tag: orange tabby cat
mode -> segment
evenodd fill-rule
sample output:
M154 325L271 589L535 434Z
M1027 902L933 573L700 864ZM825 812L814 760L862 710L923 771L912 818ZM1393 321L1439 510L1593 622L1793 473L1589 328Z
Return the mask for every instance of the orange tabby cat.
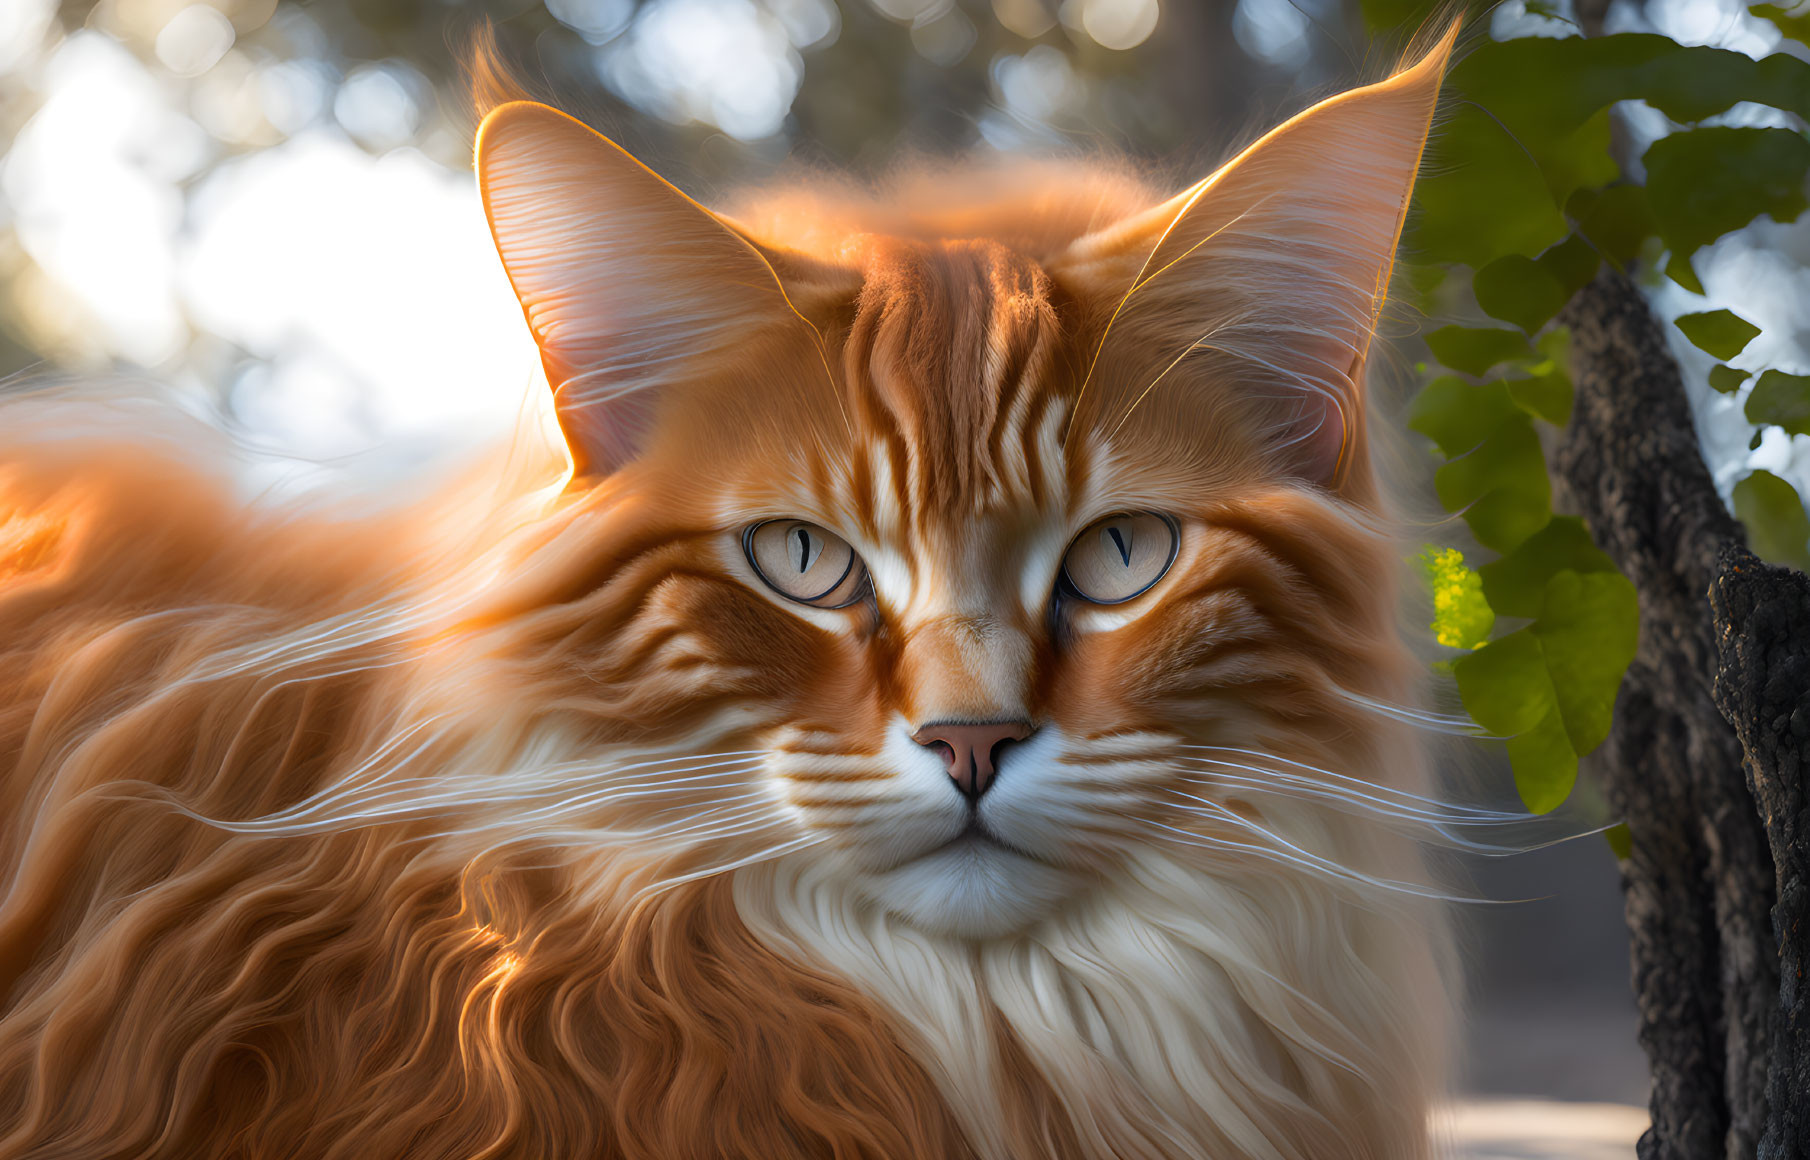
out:
M1415 1160L1433 1154L1426 1121L1443 1075L1446 940L1411 839L1339 804L1416 801L1425 772L1398 713L1416 671L1395 633L1394 545L1363 426L1362 374L1451 35L1405 72L1314 106L1178 197L1073 166L920 179L888 200L795 190L712 215L578 122L531 102L497 107L479 132L477 167L495 241L540 347L576 472L559 494L524 492L449 532L454 505L352 519L238 503L184 430L109 435L97 401L25 394L0 412L0 1157L1007 1157Z

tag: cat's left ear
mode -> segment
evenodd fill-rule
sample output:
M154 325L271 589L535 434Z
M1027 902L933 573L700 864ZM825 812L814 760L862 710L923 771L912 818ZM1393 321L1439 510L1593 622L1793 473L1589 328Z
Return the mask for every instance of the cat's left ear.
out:
M1082 400L1108 431L1139 407L1159 411L1180 406L1178 379L1235 394L1274 457L1290 472L1333 487L1345 483L1362 448L1361 374L1388 285L1395 250L1457 29L1454 24L1421 59L1382 82L1336 95L1289 120L1189 190L1143 214L1080 240L1051 265L1052 274L1111 314Z
M481 196L496 245L542 355L563 430L580 475L612 472L640 452L650 436L663 387L699 379L728 363L759 358L762 345L777 333L798 341L810 326L795 312L769 260L736 231L599 133L547 105L517 100L491 111L480 126L475 151Z

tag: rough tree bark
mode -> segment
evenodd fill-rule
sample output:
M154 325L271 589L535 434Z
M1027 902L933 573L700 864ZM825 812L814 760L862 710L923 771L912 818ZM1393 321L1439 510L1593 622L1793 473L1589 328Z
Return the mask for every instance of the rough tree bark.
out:
M1571 327L1576 407L1552 461L1560 501L1586 518L1597 541L1639 589L1640 648L1619 696L1612 734L1593 760L1609 800L1630 829L1632 851L1622 869L1640 1039L1652 1066L1652 1126L1638 1145L1640 1160L1800 1160L1809 1156L1810 1030L1799 974L1810 939L1805 874L1810 858L1802 747L1810 732L1810 583L1801 574L1765 565L1746 551L1743 532L1718 498L1701 453L1679 370L1641 293L1621 274L1607 269L1568 306L1560 320Z
M1776 873L1776 900L1772 915L1781 987L1772 1022L1767 1124L1758 1152L1762 1160L1795 1160L1810 1155L1810 1018L1803 974L1810 937L1810 813L1810 768L1805 759L1810 750L1810 578L1792 569L1768 566L1740 547L1724 548L1710 599L1717 630L1718 668L1714 688L1717 705L1733 727L1744 750L1747 783L1758 803Z

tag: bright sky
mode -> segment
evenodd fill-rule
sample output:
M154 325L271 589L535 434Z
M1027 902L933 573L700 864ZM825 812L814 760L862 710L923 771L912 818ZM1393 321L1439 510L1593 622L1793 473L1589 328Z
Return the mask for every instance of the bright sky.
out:
M78 32L46 63L42 107L20 133L0 170L0 183L24 251L100 331L91 336L104 351L140 366L203 374L205 367L180 365L192 326L252 360L231 386L235 411L254 431L308 457L333 457L394 437L478 434L509 429L537 365L532 345L491 245L470 172L451 171L409 147L373 156L331 122L310 125L280 144L220 163L185 198L179 184L209 160L212 141L136 58L100 32Z

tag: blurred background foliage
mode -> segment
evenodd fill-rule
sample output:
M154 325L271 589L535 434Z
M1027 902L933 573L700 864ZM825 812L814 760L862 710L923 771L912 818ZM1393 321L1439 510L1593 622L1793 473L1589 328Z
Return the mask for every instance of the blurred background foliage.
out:
M1735 419L1705 395L1743 399L1739 420L1750 436L1744 457L1706 448L1759 549L1801 568L1806 560L1804 507L1792 484L1754 460L1770 438L1783 466L1797 467L1792 441L1810 431L1810 378L1780 368L1803 358L1794 328L1746 286L1719 302L1704 283L1803 212L1810 171L1810 68L1797 37L1810 23L1774 7L1748 14L1774 26L1770 52L1687 42L1643 28L1633 8L1581 1L1573 11L1541 6L1523 13L1522 33L1475 44L1447 77L1452 111L1433 144L1403 245L1424 316L1463 319L1423 334L1430 362L1407 418L1443 459L1432 480L1440 504L1462 517L1485 560L1453 609L1436 606L1435 632L1456 654L1449 664L1469 716L1505 741L1521 798L1536 813L1556 809L1574 790L1579 759L1606 739L1620 682L1637 649L1639 614L1636 591L1575 518L1555 512L1543 440L1569 421L1572 403L1561 309L1606 264L1641 277L1671 328L1706 421L1728 427ZM1425 17L1400 0L1365 0L1366 15L1380 26ZM1488 631L1455 632L1459 617Z
M972 150L1127 153L1184 182L1310 99L1386 73L1415 34L1454 9L1407 0L58 0L2 0L0 17L0 372L41 361L78 371L115 367L172 383L255 439L313 464L343 462L381 445L391 466L508 429L533 386L534 355L489 245L468 170L473 121L460 69L472 38L485 27L530 86L581 115L701 198L802 165L878 172L904 154ZM1549 810L1570 792L1579 756L1600 743L1637 628L1634 594L1575 519L1553 514L1541 438L1570 414L1559 307L1605 261L1638 270L1671 332L1718 484L1770 557L1803 566L1810 530L1799 495L1810 479L1809 235L1799 226L1810 159L1810 10L1709 0L1510 0L1473 11L1405 243L1390 326L1435 499L1464 520L1433 528L1425 561L1441 642L1468 712L1507 743L1525 802Z
M1269 119L1375 68L1358 12L1336 0L1239 0L1226 4L1152 0L57 0L0 0L0 374L42 357L63 368L137 368L203 396L218 394L237 423L300 455L320 459L418 440L423 455L450 433L491 430L514 414L534 361L485 237L468 170L473 121L461 72L473 36L492 25L501 53L535 90L585 117L702 199L792 165L831 165L873 172L911 151L1100 147L1170 162L1191 175Z

